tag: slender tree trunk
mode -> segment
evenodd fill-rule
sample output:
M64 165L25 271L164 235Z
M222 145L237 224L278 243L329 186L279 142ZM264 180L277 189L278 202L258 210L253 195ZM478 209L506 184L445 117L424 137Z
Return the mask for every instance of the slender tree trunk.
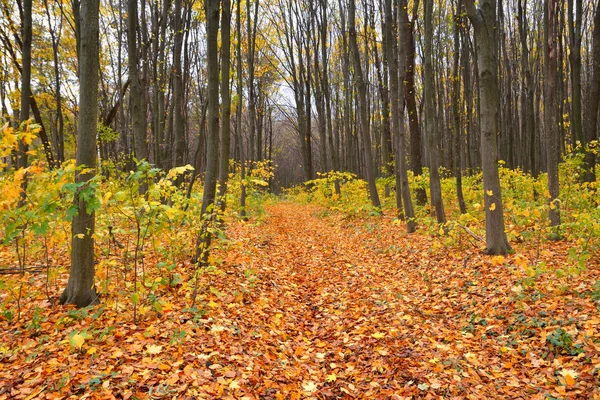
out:
M412 21L408 17L408 5L398 10L402 15L400 29L404 38L402 45L406 51L404 89L406 106L408 114L410 133L410 165L414 175L418 177L423 174L422 165L421 138L421 131L416 101L415 74L415 56L416 52L415 48L414 27L417 12L413 12ZM424 188L418 187L415 191L417 205L427 205L427 195ZM413 7L414 11L418 8L419 0L415 0Z
M462 134L460 110L462 106L460 87L460 73L459 69L460 63L460 25L462 21L461 15L462 7L462 0L457 0L457 4L454 16L453 32L454 36L454 44L453 67L452 79L453 119L453 126L454 130L453 135L453 152L454 158L453 163L456 182L457 198L461 214L466 214L466 209L462 186L462 150L461 146L462 140Z
M406 57L405 46L398 46L397 39L397 31L394 15L399 13L400 25L405 24L406 15L396 9L395 14L392 6L392 0L385 0L385 49L389 66L391 125L395 151L394 156L396 163L395 169L396 193L396 203L398 210L403 204L404 215L407 225L407 232L412 233L416 231L415 215L408 180L406 156L406 134L404 122L404 101L404 88L400 82L404 80L405 76L404 66ZM406 5L406 0L401 0L398 8L403 9Z
M496 0L480 0L479 7L475 7L473 0L465 0L467 13L475 29L475 33L477 49L477 58L479 78L481 143L485 214L486 218L486 254L506 254L511 248L506 236L504 221L501 191L498 169L497 136L498 132L499 96L497 84L497 52L495 36L496 14Z
M182 63L181 61L184 36L184 28L182 13L182 0L175 0L174 17L174 27L175 33L174 37L173 60L173 128L172 135L174 144L173 159L172 165L175 167L183 165L185 149L185 93L183 81L183 76Z
M434 81L432 59L433 35L433 27L432 23L433 15L433 0L424 0L425 18L424 22L425 30L424 63L424 90L425 112L425 123L427 139L427 144L429 156L431 202L434 208L437 221L440 224L444 224L446 220L444 207L442 197L439 173L439 155L435 122L436 118L434 98L435 94L434 89Z
M206 12L207 34L206 40L207 46L207 72L208 76L207 99L208 103L207 114L207 137L206 142L207 154L205 178L201 213L203 225L196 244L195 255L192 261L195 265L198 261L202 267L207 265L211 240L211 232L208 225L212 219L212 213L216 211L212 209L215 199L218 168L219 114L219 78L218 45L219 16L220 0L206 0L205 7Z
M331 103L331 95L329 79L329 75L328 58L327 54L328 38L327 0L320 0L321 12L321 23L320 27L321 33L321 55L322 69L321 82L323 93L325 100L325 112L327 128L327 135L329 147L329 156L331 168L335 171L339 171L339 156L336 150L333 128L333 117ZM339 196L339 182L336 186L336 192Z
M57 159L59 166L64 160L64 120L62 108L61 79L59 53L60 40L62 31L62 12L59 18L58 28L54 25L51 19L51 14L48 2L48 0L44 1L48 24L49 32L51 37L53 56L55 87L56 115L54 123L54 130L53 141Z
M230 146L231 99L230 92L230 57L231 53L230 46L231 39L230 35L231 11L231 0L223 0L222 4L221 29L221 97L222 101L221 108L221 114L222 118L221 125L221 138L219 160L218 193L219 208L221 212L225 210L226 204L225 197L227 189L227 184L229 172Z
M94 286L94 246L95 212L88 210L88 205L86 199L95 196L91 181L95 177L96 159L96 144L98 112L99 52L99 0L85 0L81 6L81 26L79 76L80 85L78 130L77 141L76 164L78 171L76 175L76 183L81 185L77 191L74 200L78 210L72 221L72 243L70 272L67 286L60 297L61 304L74 304L78 307L84 307L99 301Z
M521 68L524 75L523 84L524 88L521 99L522 117L522 138L527 139L528 147L528 162L527 166L533 177L537 177L538 172L536 166L536 153L534 102L534 90L533 77L529 60L528 37L528 32L527 21L525 12L527 5L526 0L518 0L518 11L517 15L519 27L519 33L521 45Z
M589 98L587 102L586 117L586 129L585 133L586 145L590 145L593 141L597 140L598 124L598 114L600 106L600 5L597 4L594 19L593 42L592 59L593 57L592 72L592 76L590 84L590 91ZM596 155L593 148L585 153L583 166L584 170L583 181L590 183L596 181L595 169L596 161ZM596 150L599 148L596 144Z
M128 59L129 72L131 84L130 91L130 97L132 129L132 134L134 142L134 154L137 161L146 160L148 156L147 152L146 133L146 118L143 106L145 95L140 76L138 62L137 32L138 24L138 19L137 0L128 0L127 25Z
M582 0L568 0L568 14L569 36L570 50L569 55L572 90L571 101L571 124L574 141L579 142L583 145L585 141L583 133L582 120L582 113L581 94L582 90L581 77L582 62L581 57L581 47L583 19L582 4Z
M22 60L21 83L21 90L20 113L19 119L21 124L28 120L30 115L31 79L31 57L32 35L32 0L23 0L22 44ZM16 165L17 169L27 168L28 162L28 158L27 153L29 149L28 145L22 141L19 141L17 156L17 161ZM24 176L21 186L21 197L19 203L20 206L24 205L26 196L27 182L27 176Z
M557 113L558 110L556 81L557 75L557 51L556 42L557 0L545 0L545 27L546 37L545 56L546 60L545 65L545 76L546 82L544 96L544 109L546 140L546 150L548 177L548 188L550 196L550 208L549 212L550 226L557 227L560 225L560 210L558 166L559 162L560 150L559 127Z
M240 159L240 178L241 182L240 205L240 218L245 219L247 215L246 210L246 186L245 182L246 178L246 162L244 150L242 130L242 116L243 94L242 63L241 43L242 41L241 16L241 0L237 0L236 30L237 34L236 53L237 90L236 122L237 140Z
M256 96L254 64L257 19L258 13L258 0L255 0L255 12L252 19L251 6L251 0L246 0L246 7L247 33L247 60L248 76L247 80L248 90L249 129L249 161L256 161L255 137L256 135Z
M348 11L349 19L349 33L350 47L353 55L354 73L358 91L359 103L360 125L364 148L365 165L366 173L366 177L368 184L370 197L373 206L379 208L381 205L375 182L375 173L373 165L371 142L367 104L367 86L363 76L359 50L357 42L355 16L356 12L355 5L355 0L349 0L349 7Z

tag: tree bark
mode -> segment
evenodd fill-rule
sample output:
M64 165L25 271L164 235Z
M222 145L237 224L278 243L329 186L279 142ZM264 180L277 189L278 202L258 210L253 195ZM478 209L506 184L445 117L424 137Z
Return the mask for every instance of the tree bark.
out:
M407 225L407 232L411 233L416 231L416 222L407 174L406 151L403 106L404 102L399 101L403 98L403 86L399 83L405 76L403 67L401 77L399 77L400 66L404 66L405 51L397 47L397 28L395 22L394 13L392 7L392 0L385 0L385 51L389 66L391 127L394 143L396 167L395 169L396 181L396 204L399 211L402 207L404 211L404 215ZM401 0L399 6L401 10L406 4L406 0ZM400 19L404 18L403 13L400 13Z
M349 18L348 22L349 28L349 40L353 58L355 80L357 85L358 93L359 106L360 126L364 149L366 176L372 205L379 209L381 205L376 186L372 155L371 140L367 107L367 85L364 79L357 40L355 16L356 13L355 0L349 0L349 7L348 12Z
M453 104L452 108L453 114L453 126L454 130L453 135L453 153L454 157L453 162L456 184L457 198L461 214L466 214L466 208L462 186L462 129L460 111L462 105L460 89L461 82L460 77L460 30L462 6L462 0L457 0L457 4L454 16L453 32L454 44L453 66L452 79L452 94Z
M22 57L21 88L20 111L19 121L22 124L29 119L30 113L31 81L31 57L32 35L32 0L23 0L22 44ZM28 158L27 153L29 149L27 144L19 140L17 155L17 160L16 165L17 169L27 168L28 162ZM27 176L24 176L21 186L21 197L19 203L20 207L24 204L26 196L27 182Z
M527 5L526 0L518 0L518 11L517 16L519 28L519 33L521 45L521 68L524 75L523 84L524 88L521 99L522 118L521 129L521 136L523 141L527 143L528 157L525 157L528 161L526 165L533 176L537 178L538 172L536 166L536 160L537 150L536 152L534 105L534 90L533 77L529 60L529 52L527 40L528 36L528 31L527 20L525 12Z
M581 94L582 90L581 77L582 62L581 57L581 47L583 19L582 6L582 0L568 0L568 13L569 43L570 47L569 58L571 69L570 68L572 90L571 101L571 123L573 138L575 142L579 142L583 146L585 141L582 124L582 113Z
M96 144L98 112L99 52L99 0L87 0L81 4L81 26L79 76L80 83L78 131L77 140L76 165L78 169L76 175L76 182L81 185L76 194L74 200L79 210L72 220L72 242L71 265L68 283L60 298L61 304L74 304L78 307L84 307L99 301L94 286L94 242L95 212L89 209L85 198L90 196L88 191L85 197L80 195L82 191L94 190L89 186L96 173Z
M497 84L497 52L495 36L496 14L496 0L481 0L476 8L473 0L465 0L466 10L475 30L479 79L481 144L484 193L484 201L486 220L486 246L485 253L490 254L505 254L511 250L505 231L501 191L498 169L497 137L498 133L499 95Z
M127 25L128 61L130 82L131 80L130 96L132 131L134 142L134 155L138 162L147 159L148 155L146 139L146 116L144 104L145 93L140 77L138 62L137 31L138 25L138 19L137 0L128 0Z
M600 5L597 4L594 19L593 42L592 59L593 57L592 72L592 78L590 84L590 94L587 102L586 117L586 129L585 133L586 145L590 146L592 142L597 140L598 124L598 114L600 106ZM584 172L583 181L591 183L596 181L595 169L596 161L596 155L593 148L585 152L584 161ZM598 150L598 143L596 142L595 150Z
M546 151L548 178L549 203L550 207L549 214L550 226L557 227L560 225L560 211L558 167L560 152L560 144L558 118L557 114L558 110L556 81L557 75L557 43L556 32L557 10L557 0L545 0L545 37L546 41L545 52L545 78L546 82L544 96L544 109L546 140Z
M242 61L241 44L242 40L241 17L241 0L237 0L236 31L237 35L236 52L237 91L236 120L236 126L237 144L239 153L240 169L240 179L241 183L240 196L240 207L239 211L241 219L245 219L247 215L246 210L246 187L245 183L246 175L246 162L244 148L243 144L242 125L243 87L242 70Z
M430 183L431 202L434 208L437 221L440 225L446 223L446 217L442 197L439 173L439 159L438 143L436 131L436 118L434 98L435 94L434 89L434 81L432 59L433 35L433 0L424 0L425 20L424 18L425 34L424 57L424 90L425 112L425 124L429 157Z
M219 118L219 77L218 44L219 16L220 0L206 0L205 8L206 12L207 34L206 40L207 46L207 73L208 77L207 98L208 103L207 114L207 138L206 143L207 153L205 180L201 213L203 225L197 241L193 260L194 264L199 262L201 266L206 266L208 262L209 250L211 242L211 232L208 225L212 218L212 213L216 211L212 209L215 199L217 178L218 160Z
M248 91L249 130L249 159L251 162L256 160L257 155L255 139L256 133L256 90L254 81L255 79L255 68L254 64L256 35L257 29L258 5L258 0L255 0L255 11L252 19L251 6L251 0L246 0L246 7L247 33L247 59L248 75L247 79Z
M416 52L415 48L414 27L419 0L415 0L413 7L413 16L409 21L407 5L399 10L402 15L400 26L400 31L404 38L400 46L404 46L406 55L405 66L404 93L409 122L410 136L410 165L414 175L418 177L423 174L422 165L421 136L421 131L416 101L415 74L415 56ZM415 191L417 205L423 205L427 204L427 195L424 188L418 187Z
M226 205L225 198L229 173L230 141L231 96L230 95L230 65L231 49L230 50L231 35L231 0L223 0L222 6L221 27L221 95L222 102L221 107L221 115L222 117L220 134L221 138L219 160L218 193L219 210L224 212Z
M182 0L175 0L174 5L174 27L175 33L174 37L173 58L173 129L172 133L174 145L172 157L172 167L182 166L184 162L185 144L185 95L183 81L183 73L181 60L184 34L184 25L182 21Z

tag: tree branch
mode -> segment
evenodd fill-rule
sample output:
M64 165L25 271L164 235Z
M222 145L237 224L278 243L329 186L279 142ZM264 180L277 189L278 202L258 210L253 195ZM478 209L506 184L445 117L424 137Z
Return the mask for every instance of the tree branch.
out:
M484 22L483 21L480 11L474 4L474 0L464 0L464 3L467 14L473 25L479 25Z

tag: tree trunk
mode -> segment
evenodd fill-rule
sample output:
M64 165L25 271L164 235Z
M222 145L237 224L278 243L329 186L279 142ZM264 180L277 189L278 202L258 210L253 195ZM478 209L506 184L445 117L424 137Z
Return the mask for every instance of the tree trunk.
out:
M246 188L245 184L246 176L246 161L243 143L242 126L243 85L242 72L242 61L241 44L242 40L241 17L241 0L237 0L236 31L237 35L236 52L237 91L236 124L237 143L240 160L240 179L241 183L240 200L240 208L239 212L242 219L246 219Z
M221 27L221 88L221 100L222 98L221 110L222 119L221 126L221 138L219 160L218 192L219 210L224 211L226 206L225 197L227 189L227 183L229 172L230 144L230 128L231 108L230 83L230 57L231 53L230 46L231 39L230 35L231 9L231 4L230 0L223 0L222 6Z
M385 0L385 51L389 66L390 98L391 118L391 128L394 141L396 168L395 167L396 183L396 204L399 211L402 207L404 211L404 215L407 225L407 232L412 234L416 229L416 224L410 189L408 182L406 156L406 151L403 106L404 103L399 100L403 98L403 87L399 83L404 77L404 68L402 68L402 76L399 78L399 72L400 66L404 67L404 61L406 54L403 47L398 50L397 39L397 31L392 4L392 0ZM401 10L406 4L406 0L401 0L399 6ZM405 17L402 12L400 14L401 21Z
M21 88L20 111L19 121L22 124L29 119L30 113L31 81L31 57L32 35L32 0L23 0L23 7L22 38L22 57ZM22 141L19 141L16 165L17 169L27 168L28 162L28 158L27 153L30 147ZM24 176L21 186L21 197L19 203L21 207L24 203L26 198L27 180L27 176Z
M582 26L583 24L582 0L568 0L568 13L569 35L570 50L569 55L572 90L571 103L571 124L574 141L581 143L583 145L585 141L583 136L582 117L581 92L581 70L582 66L581 55ZM574 4L575 1L575 10L573 10Z
M128 0L127 25L128 59L129 72L131 84L130 93L131 116L132 128L132 134L134 141L134 155L138 162L147 159L146 126L146 117L144 107L144 89L140 77L138 62L137 33L138 19L137 0Z
M554 227L558 227L560 223L559 179L558 170L560 151L559 129L557 111L558 111L556 82L557 74L557 51L556 42L557 0L545 0L545 25L546 33L545 37L546 41L545 52L545 76L546 82L544 96L544 109L546 140L546 152L548 176L548 189L550 197L549 202L550 208L549 212L550 226Z
M373 165L371 142L367 104L367 85L364 79L362 69L359 50L357 42L355 15L356 14L355 5L355 0L350 0L348 13L349 17L349 36L350 46L353 57L355 81L357 85L359 105L360 125L363 142L364 150L366 177L368 184L371 201L374 207L379 208L381 205L375 182L375 173Z
M62 29L62 13L60 14L58 28L52 23L51 12L49 7L48 0L45 0L44 2L48 23L48 27L51 38L52 46L55 86L56 116L54 123L54 129L53 142L58 164L60 165L64 160L64 119L62 109L61 80L59 54L59 48Z
M436 121L434 98L435 94L434 89L434 81L432 59L433 35L433 27L432 23L433 11L433 0L424 0L425 20L424 19L425 33L424 60L424 90L425 112L425 124L427 139L427 149L429 154L430 184L431 202L434 208L437 221L440 225L446 223L445 212L442 197L439 173L439 154L435 119Z
M321 83L325 100L325 112L327 128L327 135L329 146L329 162L333 171L339 171L340 167L339 162L339 154L335 145L335 141L332 121L333 117L331 103L331 94L329 80L329 75L330 73L328 65L327 48L328 44L327 35L328 22L327 17L327 0L320 0L321 12L321 54L322 70ZM336 194L340 195L340 190L339 183L336 183L335 188Z
M254 68L254 61L256 34L256 30L258 11L258 0L255 0L255 9L254 18L251 18L251 1L247 0L246 5L247 35L247 61L248 75L247 79L248 91L249 128L249 161L256 161L255 139L256 133L256 91L254 81L255 77Z
M208 77L207 98L208 103L207 114L207 137L206 142L207 154L205 178L201 214L203 225L197 241L193 263L200 262L201 267L207 265L211 240L211 232L208 225L212 218L211 214L217 210L211 210L215 199L217 178L218 160L219 118L219 75L218 42L220 0L207 0L205 5L207 25L207 73Z
M71 263L69 278L66 288L60 296L60 304L74 304L78 307L84 307L99 301L94 286L94 242L95 212L88 209L88 205L85 199L95 196L93 192L90 180L95 176L96 160L96 144L98 112L99 52L99 0L86 0L81 6L81 26L79 76L80 85L78 133L77 138L76 167L77 165L76 182L80 185L74 200L79 210L72 220L72 240ZM81 192L86 192L84 197Z
M600 5L597 5L594 19L593 44L592 56L593 60L592 69L592 77L590 85L590 93L586 111L586 130L585 134L586 144L589 146L591 142L597 140L598 122L598 115L600 104ZM585 152L583 168L584 172L583 181L591 183L596 181L595 169L596 159L596 155L592 148Z
M533 177L537 178L538 172L535 161L537 152L536 153L534 104L534 92L533 77L529 60L529 52L527 40L528 34L527 21L525 12L526 2L524 6L519 0L517 17L519 26L519 32L521 44L521 68L524 75L523 84L524 88L521 99L522 118L521 131L521 136L523 141L528 144L527 148L529 153L526 158L528 162L527 166Z
M184 35L182 18L182 0L175 0L174 19L174 29L175 33L174 37L173 60L173 129L172 133L174 146L172 167L182 166L184 161L185 145L185 95L183 81L182 61L181 61Z
M504 221L501 191L498 168L497 137L498 133L499 95L497 84L497 52L495 36L496 14L496 0L481 0L476 8L473 0L465 0L467 13L475 29L479 80L480 108L481 145L484 195L484 201L486 220L486 254L506 254L511 248L506 236Z
M460 63L460 33L462 0L458 0L454 16L454 44L453 67L452 79L453 119L453 126L454 130L453 135L453 153L454 157L453 161L454 173L456 181L457 198L461 214L466 214L466 208L462 186L462 145L462 134L460 110L462 106L460 87L460 73L459 69Z
M408 114L410 133L410 163L411 169L416 177L422 175L421 130L419 122L419 117L416 102L415 73L415 56L416 52L415 48L414 27L416 16L416 12L413 13L412 20L409 20L408 15L407 5L399 10L402 15L400 29L404 38L403 43L406 52L404 88L406 106ZM417 205L423 205L427 204L427 195L424 188L418 187L415 191ZM416 0L413 8L415 11L418 7L419 0Z

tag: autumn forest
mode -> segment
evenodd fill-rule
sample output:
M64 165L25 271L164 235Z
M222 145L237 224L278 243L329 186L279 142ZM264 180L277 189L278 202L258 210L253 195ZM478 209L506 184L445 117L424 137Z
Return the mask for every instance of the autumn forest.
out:
M0 400L7 399L531 399L600 399L600 200L599 187L600 41L600 3L589 0L0 0Z

